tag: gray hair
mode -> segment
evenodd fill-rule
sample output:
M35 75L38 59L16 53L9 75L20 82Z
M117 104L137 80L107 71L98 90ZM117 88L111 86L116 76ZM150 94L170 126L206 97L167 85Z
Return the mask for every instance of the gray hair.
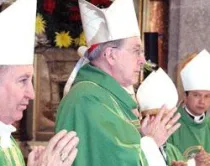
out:
M124 39L118 39L120 40L116 40L103 43L97 44L99 45L95 48L89 53L87 52L89 51L86 52L85 57L86 57L91 61L95 60L96 59L100 56L101 52L102 52L108 47L121 47L123 45L124 41Z

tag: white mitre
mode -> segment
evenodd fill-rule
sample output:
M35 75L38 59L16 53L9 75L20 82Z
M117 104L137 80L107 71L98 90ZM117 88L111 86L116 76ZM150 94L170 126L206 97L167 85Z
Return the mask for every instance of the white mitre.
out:
M185 91L200 90L210 90L210 55L205 49L202 51L191 60L186 65L181 71L181 77L183 85L183 87Z
M17 0L17 1L0 13L0 65L14 65L33 64L34 50L35 29L36 7L36 0Z
M156 71L153 71L142 83L139 87L137 91L137 100L139 104L141 111L145 111L149 110L158 109L162 107L164 105L167 107L165 108L171 109L176 106L176 105L178 101L178 95L177 90L173 82L168 75L164 72L162 68L160 68Z
M92 45L106 42L121 39L137 36L140 36L140 33L137 20L133 2L133 0L115 0L108 8L102 9L101 9L88 2L84 0L79 0L79 4L82 21L84 32L85 32L86 40L88 47Z

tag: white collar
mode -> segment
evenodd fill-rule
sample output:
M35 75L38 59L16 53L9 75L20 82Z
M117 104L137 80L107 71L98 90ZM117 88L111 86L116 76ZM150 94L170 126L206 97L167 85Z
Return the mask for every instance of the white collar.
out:
M131 95L135 95L134 89L133 86L123 87L122 85L123 89L125 89L127 93Z
M184 107L187 113L193 118L194 122L198 123L198 124L203 122L205 118L205 113L204 113L201 115L197 116L191 113L187 107L186 104Z
M7 125L0 121L0 139L1 137L0 142L0 146L3 148L7 148L11 147L11 137L10 139L11 133L16 131L16 128L15 127L11 125Z

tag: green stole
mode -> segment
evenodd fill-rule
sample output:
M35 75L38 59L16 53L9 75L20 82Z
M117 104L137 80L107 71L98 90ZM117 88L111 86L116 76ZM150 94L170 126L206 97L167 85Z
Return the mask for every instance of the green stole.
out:
M0 146L0 165L3 166L25 166L25 163L21 152L18 145L17 144L17 143L13 137L11 135L11 142L12 146L9 148L1 148Z

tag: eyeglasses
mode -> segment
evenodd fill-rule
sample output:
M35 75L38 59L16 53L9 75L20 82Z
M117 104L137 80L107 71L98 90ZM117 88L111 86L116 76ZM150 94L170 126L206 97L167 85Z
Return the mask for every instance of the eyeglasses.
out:
M125 50L126 51L133 55L135 55L137 57L144 56L145 51L144 53L144 51L145 50L139 47L139 48L128 49L121 47L112 46L112 48Z

